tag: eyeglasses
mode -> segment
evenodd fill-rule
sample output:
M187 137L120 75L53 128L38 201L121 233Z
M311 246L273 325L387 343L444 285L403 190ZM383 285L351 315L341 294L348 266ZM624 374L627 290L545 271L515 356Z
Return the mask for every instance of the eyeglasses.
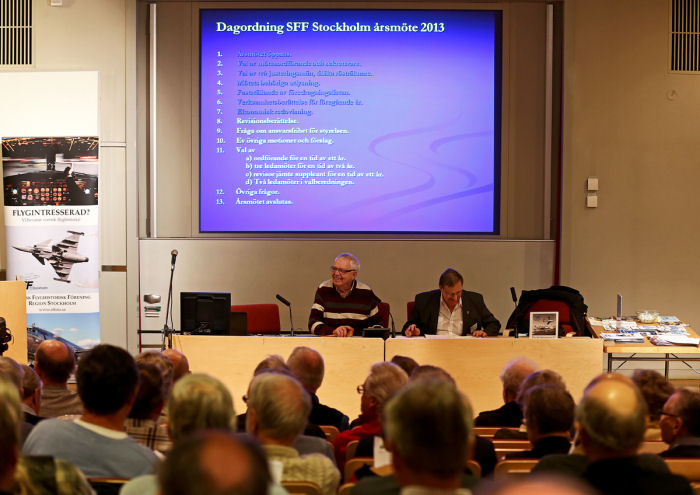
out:
M331 272L338 272L344 274L345 274L356 271L357 270L351 269L345 269L334 266L331 266L330 268Z
M363 394L364 394L365 389L364 385L358 385L356 389L358 394L362 395Z

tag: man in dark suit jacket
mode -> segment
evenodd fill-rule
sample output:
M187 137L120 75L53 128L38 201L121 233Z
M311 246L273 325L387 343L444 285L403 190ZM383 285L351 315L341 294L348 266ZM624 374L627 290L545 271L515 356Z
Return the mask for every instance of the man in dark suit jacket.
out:
M448 268L441 275L439 281L439 289L421 293L416 295L413 309L403 329L403 333L407 336L417 336L423 334L450 333L461 335L471 335L477 337L496 336L500 328L500 323L488 309L485 304L481 294L462 290L463 278L456 270Z
M685 389L679 389L669 397L663 407L659 423L663 441L669 444L670 448L659 455L663 457L700 457L700 393Z

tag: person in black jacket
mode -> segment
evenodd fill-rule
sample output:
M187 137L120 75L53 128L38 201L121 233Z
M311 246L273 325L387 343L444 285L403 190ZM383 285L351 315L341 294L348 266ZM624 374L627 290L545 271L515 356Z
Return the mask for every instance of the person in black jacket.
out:
M538 459L550 454L567 454L571 446L570 431L573 425L575 404L571 394L562 387L543 383L528 390L522 400L527 428L527 435L534 447L529 450L506 454L506 459Z
M402 331L408 337L424 334L436 334L469 335L477 337L496 336L500 328L500 323L488 309L481 294L474 292L462 290L463 284L463 276L453 269L448 267L441 275L439 281L439 289L421 293L416 295L414 305L408 320L403 327Z
M319 399L316 393L322 383L324 376L324 360L320 353L313 349L303 346L294 348L286 363L289 369L310 395L312 408L309 418L309 422L316 425L331 425L337 427L340 432L347 430L349 426L349 418L340 411L320 403Z

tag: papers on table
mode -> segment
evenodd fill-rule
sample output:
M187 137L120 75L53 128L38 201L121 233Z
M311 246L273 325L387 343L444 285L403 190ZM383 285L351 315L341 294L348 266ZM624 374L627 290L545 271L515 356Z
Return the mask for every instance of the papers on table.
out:
M655 324L642 324L633 319L618 320L611 318L602 319L594 318L589 318L589 322L593 325L603 326L605 331L611 333L640 333L647 336L660 335L665 335L688 336L689 334L684 324L681 324L679 319L674 316L660 316L660 321Z

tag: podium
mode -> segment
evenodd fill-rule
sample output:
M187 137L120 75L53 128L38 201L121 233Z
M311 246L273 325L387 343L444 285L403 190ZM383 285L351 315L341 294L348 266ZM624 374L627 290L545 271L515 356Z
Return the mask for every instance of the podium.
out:
M22 281L0 281L0 317L5 318L7 328L13 337L8 349L3 355L11 358L21 364L27 364L28 353L27 348L26 305L26 284Z

